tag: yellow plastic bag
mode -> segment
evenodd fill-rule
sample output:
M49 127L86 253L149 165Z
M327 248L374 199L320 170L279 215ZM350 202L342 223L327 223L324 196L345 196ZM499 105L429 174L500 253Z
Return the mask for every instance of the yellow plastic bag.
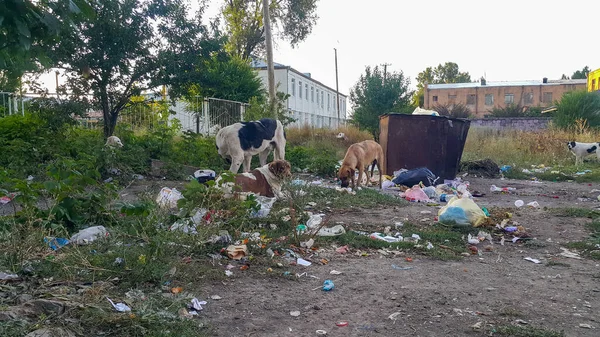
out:
M473 227L477 227L484 223L486 216L480 207L470 198L460 198L456 196L449 200L447 205L441 208L438 214L438 218L441 223L449 224L453 224L461 226L472 225Z

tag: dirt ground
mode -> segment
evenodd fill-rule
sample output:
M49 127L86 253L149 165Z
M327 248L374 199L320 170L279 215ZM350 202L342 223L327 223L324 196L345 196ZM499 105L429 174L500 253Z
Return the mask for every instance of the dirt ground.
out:
M292 277L282 277L280 273L270 273L260 267L252 267L244 272L235 268L233 277L187 286L195 289L197 295L208 302L201 314L200 321L210 326L216 336L317 336L317 330L324 330L327 336L489 336L494 327L516 325L564 331L566 336L600 336L600 263L594 260L569 258L558 255L566 242L583 240L590 235L585 228L588 218L560 217L551 212L553 208L573 207L594 209L600 206L596 198L600 192L590 192L600 184L557 183L475 178L467 177L471 191L483 192L485 196L475 199L480 207L510 207L514 219L533 233L539 245L526 245L519 243L494 244L492 251L466 257L457 261L446 261L415 255L412 262L406 262L407 253L385 255L372 249L366 257L354 250L347 254L337 254L332 246L316 251L313 262L325 257L330 262L326 265L314 264L308 267L286 266L280 271L289 271ZM438 208L411 202L407 207L394 207L390 209L352 209L327 213L331 224L338 222L378 232L383 224L392 226L399 221L426 225L434 220ZM180 187L181 183L157 181L139 183L122 192L121 198L132 201L146 192L153 196L161 186ZM517 188L516 193L506 194L489 192L491 184ZM525 202L538 201L540 208L515 208L514 203L518 198ZM328 292L320 290L325 279L334 281L335 289ZM525 257L540 259L540 265L527 261ZM409 269L396 269L391 266L413 267ZM299 316L291 316L291 311L300 311ZM341 321L348 322L346 326L336 326ZM341 271L339 275L330 274L331 270ZM214 295L221 296L219 300L210 299ZM481 329L473 328L478 323Z
M584 239L588 234L583 225L591 219L553 216L547 208L568 207L596 208L600 205L591 190L600 186L584 184L518 181L470 178L471 191L477 190L487 195L475 199L481 207L496 206L514 208L514 219L529 229L544 246L529 248L525 245L508 243L503 246L495 243L493 251L450 262L415 256L410 264L403 254L385 256L376 252L366 257L349 254L339 254L330 249L324 249L317 254L330 260L329 264L287 268L291 273L303 275L292 280L268 275L264 270L237 271L227 282L202 285L203 296L220 295L222 300L210 300L203 315L219 336L317 336L317 330L325 330L328 336L480 336L489 334L492 326L518 325L565 331L566 336L600 336L600 282L600 265L595 260L566 258L558 255L562 243ZM436 208L412 202L408 207L389 209L362 209L333 213L330 221L357 224L366 229L372 224L393 224L398 221L418 222L428 216L432 221L435 214L425 215L420 211L438 212ZM518 199L540 202L540 209L516 208L513 204ZM518 188L515 194L490 193L491 184ZM331 279L335 285L334 291L326 292L319 289L325 279ZM540 259L541 265L526 261L525 257ZM413 267L407 270L395 270L392 265ZM337 327L338 321L348 321L348 326ZM331 270L341 271L342 275L330 275ZM290 315L290 311L299 311L297 318ZM578 201L583 197L588 197L595 201ZM471 328L481 322L482 330ZM579 324L589 324L592 328L583 328ZM540 194L560 197L555 199ZM548 265L548 261L560 262Z

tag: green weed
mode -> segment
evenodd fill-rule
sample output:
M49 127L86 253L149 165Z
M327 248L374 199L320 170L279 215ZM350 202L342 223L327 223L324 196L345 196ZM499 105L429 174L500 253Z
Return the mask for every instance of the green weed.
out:
M565 336L564 332L550 329L539 328L528 326L515 326L511 325L509 326L501 326L497 328L497 335L503 336L518 337L561 337Z

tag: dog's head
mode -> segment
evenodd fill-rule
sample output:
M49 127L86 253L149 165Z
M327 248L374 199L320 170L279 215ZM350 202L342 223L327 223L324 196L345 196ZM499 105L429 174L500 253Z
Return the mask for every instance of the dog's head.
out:
M576 142L572 141L571 142L567 142L567 145L570 151L572 149L576 146Z
M339 180L340 179L341 183L341 187L345 188L348 187L352 177L355 173L355 170L349 167L350 166L343 165L339 170L338 175Z
M285 160L276 160L268 164L269 171L278 178L280 179L284 179L290 177L291 177L291 166L289 162Z

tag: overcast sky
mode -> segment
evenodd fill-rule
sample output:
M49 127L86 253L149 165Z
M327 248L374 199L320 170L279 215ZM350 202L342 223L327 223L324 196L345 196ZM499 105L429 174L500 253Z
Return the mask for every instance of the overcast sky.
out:
M485 74L488 81L557 79L564 73L569 75L587 65L592 69L600 68L599 18L600 2L593 0L548 1L540 0L506 0L497 2L476 0L434 0L422 1L388 0L318 0L319 20L308 38L293 50L285 41L276 41L274 60L303 72L310 72L314 78L335 89L334 47L338 49L339 91L347 95L366 67L389 63L388 71L403 71L414 88L416 75L427 67L451 61L457 63L462 71L468 71L474 81ZM222 0L213 0L205 14L205 18L217 16ZM54 91L54 79L43 81Z

